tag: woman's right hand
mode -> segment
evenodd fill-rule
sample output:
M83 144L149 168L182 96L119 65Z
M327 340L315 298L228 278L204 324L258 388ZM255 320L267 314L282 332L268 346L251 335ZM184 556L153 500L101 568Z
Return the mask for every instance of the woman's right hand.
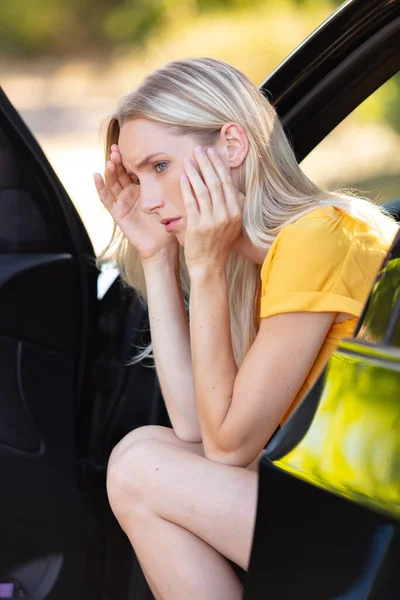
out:
M134 183L124 168L118 147L115 143L111 148L110 160L106 164L104 179L98 172L94 174L95 185L100 199L131 244L137 249L142 259L147 259L154 256L163 249L177 247L178 243L174 235L165 231L165 227L159 223L159 216L155 214L147 214L140 208L139 193L140 187Z

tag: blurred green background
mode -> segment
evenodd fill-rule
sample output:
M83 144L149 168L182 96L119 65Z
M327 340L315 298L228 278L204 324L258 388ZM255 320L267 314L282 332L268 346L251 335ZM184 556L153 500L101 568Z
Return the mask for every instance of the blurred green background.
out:
M101 126L116 107L120 98L134 88L148 72L170 60L193 56L211 56L225 60L240 69L257 85L306 37L341 4L333 0L98 0L14 0L0 4L0 81L5 91L38 139L82 216L97 252L104 246L111 231L111 219L100 204L93 186L92 173L103 169ZM302 167L311 178L324 187L354 187L380 202L399 196L400 160L400 77L396 76L371 96L302 162Z
M290 2L269 0L265 1L249 0L96 0L71 0L67 3L63 0L14 0L10 3L2 3L0 7L0 47L3 52L28 58L49 54L65 57L78 56L88 51L96 53L107 54L124 45L134 48L144 48L150 36L162 34L164 29L172 23L182 26L204 16L210 23L216 18L238 21L254 16L255 12L261 16L268 12L271 18L285 16L299 21L300 28L306 20L313 21L313 13L330 12L340 2L296 0ZM286 31L282 41L287 43L288 36ZM280 48L273 48L273 53L279 52Z

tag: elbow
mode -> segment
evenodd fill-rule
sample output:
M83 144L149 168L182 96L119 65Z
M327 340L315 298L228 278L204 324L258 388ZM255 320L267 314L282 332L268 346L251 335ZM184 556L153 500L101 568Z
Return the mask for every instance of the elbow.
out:
M233 451L224 451L219 449L205 450L205 456L208 460L229 466L233 466L247 468L253 461L255 457L249 457L248 453L239 450Z
M246 468L258 461L263 451L251 444L252 445L247 444L239 445L235 447L225 448L211 444L213 445L204 444L204 452L206 458L212 461L231 466Z
M203 441L201 436L200 429L195 427L177 427L173 426L174 432L177 438L183 441L193 443L199 443Z
M229 466L232 466L246 468L252 461L247 460L243 457L241 457L237 454L232 453L214 452L208 452L204 454L208 460Z

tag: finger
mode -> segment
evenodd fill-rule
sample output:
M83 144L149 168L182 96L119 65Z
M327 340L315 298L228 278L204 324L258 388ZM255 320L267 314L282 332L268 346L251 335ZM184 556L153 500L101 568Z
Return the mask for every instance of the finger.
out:
M186 175L194 192L198 204L199 212L202 214L206 214L212 211L211 199L208 188L201 178L199 173L191 159L185 159L183 163Z
M230 169L227 168L222 160L213 148L208 148L207 154L212 163L213 167L221 182L227 208L230 215L235 215L241 208L240 197L232 177Z
M107 189L104 182L103 177L98 172L93 174L95 186L101 201L108 211L111 211L113 207L114 201L111 195Z
M119 146L116 144L112 144L110 148L110 155L109 155L111 158L111 154L115 152L118 152L119 154Z
M132 185L132 181L131 177L127 174L126 170L122 163L122 159L121 155L117 149L117 151L113 150L110 155L110 159L116 166L116 175L119 183L123 189Z
M180 182L183 200L186 208L188 222L198 222L199 214L199 208L195 197L192 191L190 183L188 178L185 174L181 174Z
M115 198L121 193L122 189L117 178L116 170L116 166L113 162L109 160L106 164L105 171L105 184L111 194Z
M218 215L218 214L226 216L228 213L221 180L212 163L209 157L201 146L195 148L194 154L198 164L201 174L208 189L214 214Z

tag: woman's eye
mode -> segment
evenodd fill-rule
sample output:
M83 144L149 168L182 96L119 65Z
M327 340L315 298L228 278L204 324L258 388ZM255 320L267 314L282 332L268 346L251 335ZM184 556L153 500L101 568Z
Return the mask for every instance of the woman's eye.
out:
M163 167L159 172L163 172L168 164L168 162L166 161L162 161L162 162L155 164L155 169L158 169L158 167Z
M163 172L168 165L168 161L162 161L162 162L155 164L154 167L158 173L159 173ZM140 183L139 179L131 177L132 181L134 185L140 185ZM157 169L161 168L160 169L160 170Z

